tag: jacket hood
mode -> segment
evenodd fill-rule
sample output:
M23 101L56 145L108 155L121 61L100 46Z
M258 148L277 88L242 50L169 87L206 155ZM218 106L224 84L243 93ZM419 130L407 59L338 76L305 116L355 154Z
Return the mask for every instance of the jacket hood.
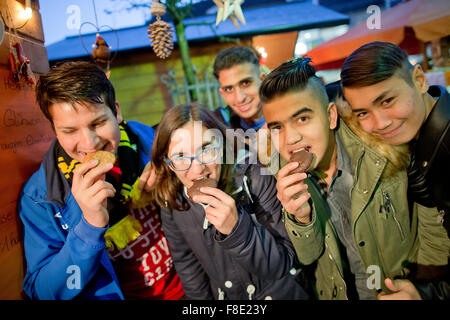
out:
M382 176L385 178L389 177L400 171L406 170L408 168L410 160L410 153L409 146L406 144L398 146L394 146L386 143L378 137L365 132L360 125L347 102L340 96L336 98L335 104L336 104L339 116L348 127L351 135L352 133L355 137L354 138L360 141L376 153L387 160L386 166Z

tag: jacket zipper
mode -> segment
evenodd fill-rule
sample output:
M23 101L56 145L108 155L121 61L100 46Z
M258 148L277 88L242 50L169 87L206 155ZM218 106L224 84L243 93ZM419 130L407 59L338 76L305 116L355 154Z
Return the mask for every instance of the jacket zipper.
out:
M385 211L386 209L388 214L391 208L392 210L392 214L393 218L396 223L401 235L402 240L406 239L405 238L405 235L402 227L400 223L397 218L396 212L394 207L392 204L390 197L388 193L384 191L382 191L382 193L384 197L385 203L384 205Z
M329 255L330 260L335 264L336 268L338 271L339 275L344 286L344 295L347 300L348 300L347 293L346 295L346 290L347 288L346 283L343 276L340 271L336 261L335 260L332 254L331 255L331 250L329 250L328 246L325 240L325 247L328 249Z

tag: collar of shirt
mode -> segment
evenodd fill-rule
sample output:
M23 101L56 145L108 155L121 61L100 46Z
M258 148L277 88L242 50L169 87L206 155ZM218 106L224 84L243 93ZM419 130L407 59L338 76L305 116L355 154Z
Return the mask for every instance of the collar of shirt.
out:
M329 191L332 191L335 182L337 178L342 176L344 174L342 173L348 174L353 177L352 168L352 161L347 152L340 138L338 133L336 132L335 136L337 151L337 170L335 174L332 179L331 183L329 187Z
M337 179L343 175L344 173L353 177L352 161L341 140L336 130L335 132L335 136L337 152L337 169L333 177L329 186L325 186L319 177L315 172L312 172L311 175L316 181L320 185L320 189L323 196L327 199L327 192L332 192L335 183ZM351 180L353 184L353 179L351 179Z
M244 130L253 129L256 131L260 129L265 123L266 122L264 116L255 122L250 124L245 121L244 119L240 118L240 122L241 126Z

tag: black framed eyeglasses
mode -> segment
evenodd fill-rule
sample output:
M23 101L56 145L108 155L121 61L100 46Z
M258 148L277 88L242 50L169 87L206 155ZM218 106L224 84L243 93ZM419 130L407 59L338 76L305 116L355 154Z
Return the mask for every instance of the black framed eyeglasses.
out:
M219 136L217 145L205 148L200 151L194 156L178 156L173 158L169 160L164 155L164 160L171 169L175 171L183 171L188 170L191 166L194 159L195 159L201 164L208 164L214 162L218 157L220 153L221 145L221 139Z

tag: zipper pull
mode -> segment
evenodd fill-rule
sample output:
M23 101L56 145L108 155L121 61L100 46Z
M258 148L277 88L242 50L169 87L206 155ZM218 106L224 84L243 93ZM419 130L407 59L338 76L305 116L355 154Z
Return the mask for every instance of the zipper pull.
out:
M249 299L250 300L252 300L252 297L255 292L256 289L254 285L250 284L249 286L248 284L247 291Z
M225 292L222 290L220 289L222 288L218 288L218 300L224 300Z
M380 208L379 213L379 217L385 219L383 220L387 220L388 216L388 214L384 205L381 205Z
M383 191L383 194L385 198L384 208L385 206L386 213L390 213L391 204L391 200L389 195L388 193Z
M386 192L382 191L382 202L384 202L380 205L379 214L383 219L387 219L388 218L388 214L390 211L390 198L388 194Z

